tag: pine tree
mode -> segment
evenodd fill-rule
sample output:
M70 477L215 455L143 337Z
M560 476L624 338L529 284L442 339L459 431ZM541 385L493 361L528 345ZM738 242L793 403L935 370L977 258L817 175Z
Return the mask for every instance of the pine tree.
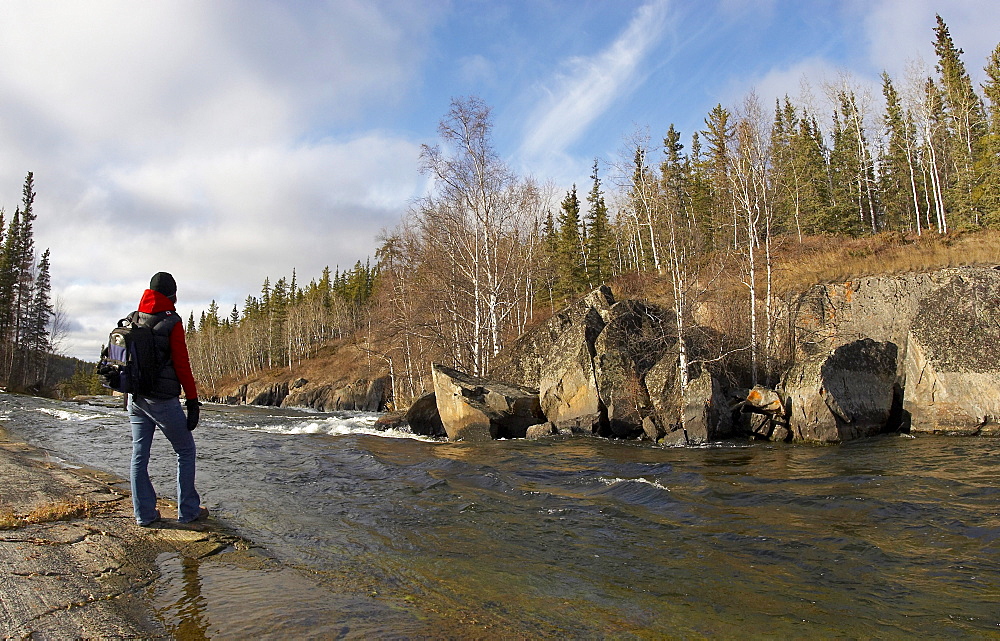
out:
M707 147L707 161L709 180L712 192L712 224L713 236L707 239L709 246L720 249L731 242L734 247L737 242L736 234L735 211L729 174L730 150L735 132L735 124L732 119L732 114L719 103L710 112L705 120L706 128L702 133Z
M988 132L984 139L982 156L977 167L977 172L982 178L981 188L975 199L980 203L983 215L982 223L995 228L1000 226L1000 44L992 53L985 68L986 82L983 86L983 91L988 103Z
M869 155L867 142L860 124L860 116L853 92L841 91L837 95L841 108L833 114L833 146L830 158L832 204L824 230L830 233L858 235L868 229L873 233L878 231L877 211L874 196L874 167Z

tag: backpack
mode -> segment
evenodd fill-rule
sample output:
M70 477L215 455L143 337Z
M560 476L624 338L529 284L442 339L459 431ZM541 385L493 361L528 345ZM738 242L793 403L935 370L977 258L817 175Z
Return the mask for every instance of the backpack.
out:
M152 392L163 365L155 340L152 328L137 323L138 312L134 312L128 316L118 321L118 325L110 332L108 345L102 349L100 361L97 368L97 372L104 386L122 393L143 395Z

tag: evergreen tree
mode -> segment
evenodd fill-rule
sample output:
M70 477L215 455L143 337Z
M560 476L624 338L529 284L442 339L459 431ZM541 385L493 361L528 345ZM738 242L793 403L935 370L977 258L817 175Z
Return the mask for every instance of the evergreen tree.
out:
M712 193L709 173L707 165L702 154L701 139L698 132L693 132L691 143L691 153L689 157L689 183L688 187L691 207L696 219L696 224L701 244L706 247L710 246L710 240L713 236L712 215Z
M980 205L974 197L980 180L975 170L987 129L982 102L976 94L961 57L964 52L955 46L947 26L941 16L937 15L936 20L934 48L938 58L937 69L940 79L949 149L953 175L945 190L946 206L958 216L952 219L961 227L980 226Z
M606 282L611 276L611 245L608 212L600 182L598 161L595 157L591 176L592 188L587 197L588 204L586 244L587 254L587 277L589 286L594 287Z
M981 190L975 196L980 205L983 217L982 223L995 228L1000 226L1000 44L992 53L985 68L986 80L982 90L988 102L987 133L983 142L982 155L977 166L977 174L982 176Z
M718 103L705 119L706 129L702 132L707 149L707 165L712 194L712 236L707 239L709 247L718 248L726 246L731 240L734 246L736 242L735 208L732 197L732 188L729 174L730 150L735 132L735 124L732 119L732 114Z
M826 221L825 232L858 235L868 229L873 233L879 230L874 193L874 167L869 155L868 146L863 129L860 125L860 116L853 92L840 91L837 96L841 107L833 116L833 146L830 158L832 204Z
M21 237L20 230L20 208L18 207L9 223L0 255L0 345L6 351L11 343L11 329L14 323L15 311L16 284L19 280L18 263L19 248L17 244ZM2 362L7 363L5 357Z
M887 229L921 231L919 212L919 199L914 152L916 148L915 132L911 116L904 112L899 96L888 73L882 72L883 94L886 100L886 109L884 117L885 138L886 142L879 164L880 168L879 177L880 191L885 213L885 221Z
M558 222L557 269L557 291L559 295L565 297L576 293L582 290L585 283L585 277L582 261L582 245L580 231L580 203L577 196L576 186L574 184L571 190L562 201Z

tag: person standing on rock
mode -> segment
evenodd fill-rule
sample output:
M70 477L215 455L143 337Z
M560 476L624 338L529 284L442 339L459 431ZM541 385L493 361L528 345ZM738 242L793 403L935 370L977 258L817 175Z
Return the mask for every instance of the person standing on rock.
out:
M208 517L208 510L200 505L200 497L195 488L196 447L192 432L199 421L200 411L195 380L191 369L182 322L175 308L177 286L171 274L159 271L151 279L149 288L144 291L138 309L137 324L152 328L162 367L152 392L142 395L129 394L128 411L132 429L132 452L130 478L135 518L140 526L149 526L161 520L156 505L156 494L147 470L154 432L157 427L169 441L177 457L177 488L178 522L187 523ZM183 411L179 398L182 388L186 399L187 415Z

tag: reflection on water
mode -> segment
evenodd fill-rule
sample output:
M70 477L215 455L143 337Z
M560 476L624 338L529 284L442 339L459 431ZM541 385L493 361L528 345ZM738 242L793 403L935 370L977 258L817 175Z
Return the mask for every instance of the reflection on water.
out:
M319 637L630 637L819 638L1000 637L1000 483L998 439L882 437L833 447L735 443L696 449L671 449L582 438L455 444L371 434L372 415L338 415L206 406L198 432L200 492L215 513L282 563L222 554L197 561L164 554L153 596L167 628L177 638L312 636ZM122 411L10 397L2 407L8 426L64 458L125 475L128 464L128 425ZM154 441L153 480L164 493L172 488L173 464L167 444Z

